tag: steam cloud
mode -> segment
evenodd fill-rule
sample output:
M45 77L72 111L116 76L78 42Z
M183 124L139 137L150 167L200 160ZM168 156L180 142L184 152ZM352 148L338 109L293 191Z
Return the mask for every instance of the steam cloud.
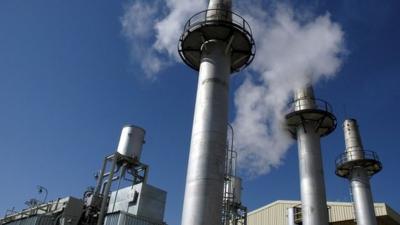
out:
M247 77L241 86L236 90L235 97L236 116L233 123L235 130L235 147L239 154L238 165L245 174L253 177L268 173L272 167L278 167L291 143L285 132L281 128L285 112L286 104L294 90L308 83L314 83L323 78L333 77L341 67L341 56L345 53L344 44L344 34L340 26L336 23L332 22L328 13L317 17L299 15L290 6L283 4L274 4L271 15L258 1L247 0L238 2L240 14L247 20L252 28L257 47L257 55L250 68L252 75ZM154 78L160 70L179 61L176 46L184 24L189 17L207 6L207 0L196 1L170 0L154 2L136 0L126 5L124 15L121 19L124 34L132 47L132 53L139 61L148 78ZM253 7L248 7L250 1Z
M145 0L132 1L125 5L124 10L124 14L121 19L122 29L123 34L127 39L131 47L133 57L141 63L141 66L147 77L147 78L154 79L157 73L168 66L178 62L179 58L177 51L177 45L182 29L188 18L199 11L199 9L205 9L207 5L205 0L188 1L178 0L151 1Z
M269 172L271 168L279 166L291 143L290 139L281 127L284 117L287 104L293 91L309 83L314 83L323 78L333 77L341 67L341 56L345 53L344 46L344 34L339 25L331 21L329 13L312 19L299 18L290 7L283 5L277 5L273 14L269 15L262 11L254 12L247 12L247 17L254 30L257 47L257 55L251 67L257 75L248 77L235 93L235 104L237 111L233 124L236 136L236 148L239 153L239 165L246 174L255 177Z

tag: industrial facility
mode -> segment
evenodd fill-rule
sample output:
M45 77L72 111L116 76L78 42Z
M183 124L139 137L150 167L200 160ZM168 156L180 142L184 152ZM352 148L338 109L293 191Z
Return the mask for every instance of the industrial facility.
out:
M178 45L178 52L184 63L198 72L198 82L184 197L181 225L337 225L400 225L400 215L384 203L374 203L369 181L371 177L382 170L382 164L377 153L364 150L356 119L346 119L343 124L345 150L336 161L336 176L350 180L352 202L327 202L320 139L332 133L337 128L337 119L329 102L316 98L311 82L297 90L287 112L283 128L297 143L298 149L301 201L277 201L250 212L241 198L243 189L242 179L237 172L237 153L234 146L234 130L228 122L228 110L230 79L232 73L240 71L250 65L255 56L256 48L250 25L239 15L232 11L232 0L209 0L208 8L192 16L184 26ZM148 184L149 166L141 161L142 147L145 142L145 129L134 125L126 125L122 130L117 150L104 158L95 187L82 192L83 198L66 197L49 201L30 201L26 210L8 212L0 221L0 225L166 225L164 214L167 198L167 191Z
M148 171L149 166L140 162L142 147L144 143L145 131L143 128L132 125L128 125L123 128L116 152L106 157L103 162L101 169L97 176L97 183L95 188L90 188L84 192L83 198L67 197L45 202L37 200L29 201L28 208L18 212L10 212L6 214L4 218L0 219L0 224L15 225L107 225L165 225L163 218L167 193L164 191L147 183ZM114 183L115 189L112 189Z

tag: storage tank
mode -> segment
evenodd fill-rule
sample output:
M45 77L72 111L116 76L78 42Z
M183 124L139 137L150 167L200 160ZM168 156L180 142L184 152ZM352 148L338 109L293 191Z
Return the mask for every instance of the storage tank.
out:
M143 128L133 125L126 125L122 130L120 140L118 146L117 152L122 155L125 156L140 160L141 153L142 149L142 145L145 143L144 139L145 131Z

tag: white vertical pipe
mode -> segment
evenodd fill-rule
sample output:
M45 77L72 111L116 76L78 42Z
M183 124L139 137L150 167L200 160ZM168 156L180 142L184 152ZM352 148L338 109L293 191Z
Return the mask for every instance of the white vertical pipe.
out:
M97 220L97 225L103 225L104 219L106 213L106 209L108 201L110 191L112 183L115 170L115 169L117 165L117 156L115 153L112 162L111 168L107 182L102 194L102 200L101 207L99 213L98 222Z
M287 209L287 213L288 221L287 225L296 225L295 221L295 217L294 212L295 212L293 207L291 207Z

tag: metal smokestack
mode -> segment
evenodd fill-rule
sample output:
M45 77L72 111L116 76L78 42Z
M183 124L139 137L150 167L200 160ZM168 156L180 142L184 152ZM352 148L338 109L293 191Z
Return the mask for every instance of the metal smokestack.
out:
M328 103L315 99L312 87L308 87L300 89L295 93L292 111L286 115L286 119L288 130L298 142L299 161L302 210L303 225L328 225L328 214L322 161L320 141L320 137L324 136L332 132L336 126L336 119L331 112L331 108Z
M349 179L351 185L353 198L355 205L355 214L358 225L377 225L369 179L372 176L377 173L382 169L382 165L376 153L369 151L364 151L363 148L358 128L357 121L354 119L347 119L343 124L343 128L346 148L345 153L341 154L336 161L336 174L341 177Z
M232 1L230 0L210 0L209 2L208 9L220 9L225 10L229 12L231 11L232 7Z
M208 9L193 16L186 24L179 43L178 51L184 62L192 68L199 71L198 85L192 133L182 217L182 225L221 225L224 183L225 155L227 133L229 80L231 72L242 70L252 61L255 52L254 43L249 25L243 18L231 12L231 1L223 0L210 0Z

